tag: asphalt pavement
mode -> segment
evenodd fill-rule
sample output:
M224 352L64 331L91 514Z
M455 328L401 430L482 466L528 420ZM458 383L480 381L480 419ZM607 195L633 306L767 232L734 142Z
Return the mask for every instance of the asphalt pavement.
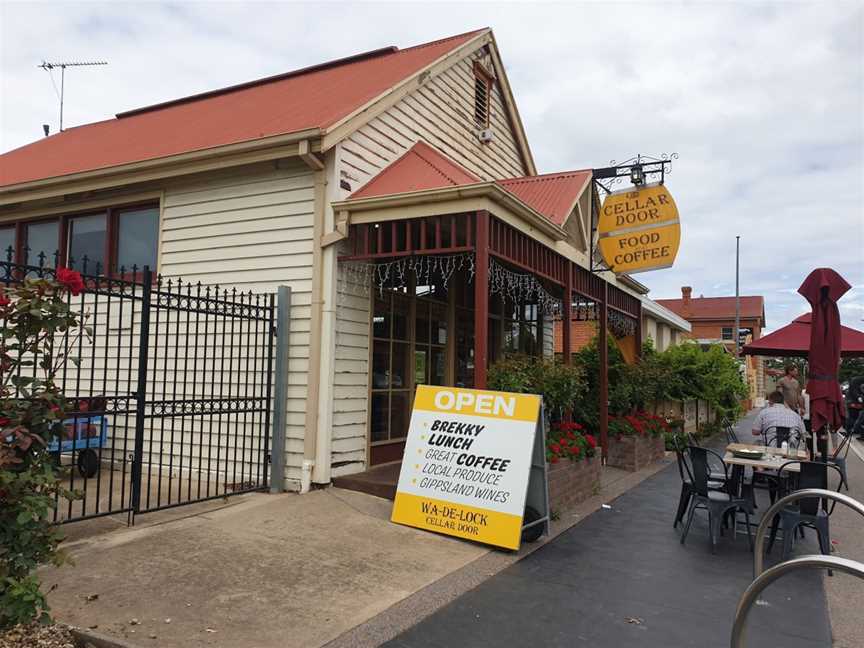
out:
M728 646L736 604L752 577L752 558L745 535L725 533L715 556L710 553L706 516L696 518L685 546L680 545L680 529L671 527L681 482L674 463L564 533L550 543L471 590L388 643L391 648L411 648L451 646L589 646L596 648L635 646L646 648L694 647L707 648ZM792 648L831 647L831 632L821 574L815 571L788 575L768 588L750 615L747 645ZM816 553L815 534L810 531L795 553ZM748 430L752 417L739 424L739 430ZM767 510L768 502L760 500L760 511ZM779 545L772 558L779 558Z

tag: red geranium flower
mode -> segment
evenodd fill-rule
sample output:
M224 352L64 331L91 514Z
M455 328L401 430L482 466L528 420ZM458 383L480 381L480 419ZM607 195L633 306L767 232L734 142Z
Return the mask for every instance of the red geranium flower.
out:
M574 429L579 430L580 430L584 429L582 425L577 423L574 423Z
M56 278L58 282L66 287L74 297L78 295L85 289L83 280L79 272L66 268L58 268L56 272Z
M586 434L584 437L587 443L592 449L597 447L596 446L596 440L594 436L590 434Z
M5 307L11 304L11 301L3 290L0 290L0 307Z
M573 455L578 456L581 452L581 447L577 445L575 445L570 448L570 454Z
M558 456L553 455L550 460L550 463L557 463L559 459Z
M576 436L572 433L574 432L568 432L566 438L570 440L575 440Z
M561 449L560 444L559 446L557 443L550 445L550 449L553 453L558 454L560 453Z

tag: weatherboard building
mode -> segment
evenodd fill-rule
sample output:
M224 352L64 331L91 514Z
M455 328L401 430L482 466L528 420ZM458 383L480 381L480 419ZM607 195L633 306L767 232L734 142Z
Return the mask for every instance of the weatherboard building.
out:
M65 130L0 156L0 243L21 265L57 251L61 265L83 249L109 274L133 263L153 268L162 276L271 294L279 286L291 287L285 387L284 437L285 485L293 490L326 483L402 458L415 386L420 384L485 388L488 366L509 351L548 356L556 352L555 321L595 321L600 335L610 334L633 357L650 332L668 345L690 330L686 321L646 297L647 288L626 275L590 271L589 250L596 238L592 226L599 204L590 169L538 175L492 31L484 29L404 49L389 47L265 79L118 114L116 118ZM568 362L573 328L559 325L559 355Z

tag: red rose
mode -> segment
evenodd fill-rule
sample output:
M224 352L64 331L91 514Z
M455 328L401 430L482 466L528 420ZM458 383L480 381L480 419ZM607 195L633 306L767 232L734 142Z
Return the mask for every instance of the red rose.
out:
M56 280L67 288L73 296L76 296L83 292L85 286L82 278L79 272L66 268L58 268L56 272Z
M590 434L586 434L584 437L588 445L592 448L596 448L596 440L594 436Z

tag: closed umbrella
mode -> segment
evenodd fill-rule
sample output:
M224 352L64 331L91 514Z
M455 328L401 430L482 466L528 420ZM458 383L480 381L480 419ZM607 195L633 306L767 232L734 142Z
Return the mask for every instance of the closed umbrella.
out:
M819 268L810 273L797 291L809 302L812 308L812 317L808 358L808 375L807 390L810 396L810 411L812 430L822 436L827 432L826 425L836 430L841 426L843 421L842 394L838 380L838 372L841 350L841 324L837 302L851 287L837 272L829 268ZM827 451L827 446L823 451L823 460Z

